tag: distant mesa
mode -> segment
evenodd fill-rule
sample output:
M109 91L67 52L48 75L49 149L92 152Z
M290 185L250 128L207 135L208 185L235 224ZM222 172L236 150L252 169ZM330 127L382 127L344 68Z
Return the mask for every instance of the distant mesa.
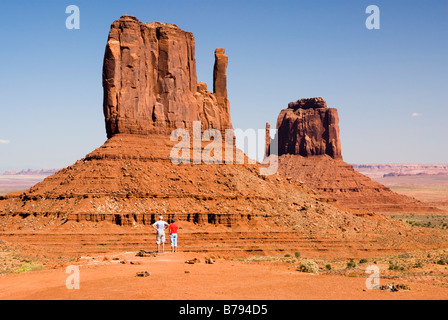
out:
M59 171L61 169L41 169L39 170L28 169L24 170L18 171L9 170L4 172L3 175L31 175L29 176L38 175L50 175L55 173Z
M354 169L363 174L369 177L373 178L377 178L397 176L448 176L448 164L417 164L407 163L405 164L353 164Z

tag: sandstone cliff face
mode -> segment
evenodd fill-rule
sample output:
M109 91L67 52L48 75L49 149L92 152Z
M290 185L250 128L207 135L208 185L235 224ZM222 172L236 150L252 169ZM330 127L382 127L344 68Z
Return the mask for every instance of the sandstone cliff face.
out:
M287 109L282 110L279 115L277 122L278 155L288 154L299 155L306 157L316 155L328 155L335 159L342 159L341 146L339 135L339 121L337 109L331 108L327 108L326 101L322 98L311 98L298 100L289 104Z
M214 86L216 95L207 90L206 84L197 82L195 54L195 43L193 34L182 30L175 25L157 22L145 24L130 16L124 16L112 23L105 53L103 71L104 102L103 106L105 118L107 135L109 138L118 133L147 135L153 133L169 134L173 129L180 128L191 129L193 121L201 121L203 130L213 128L222 130L231 128L229 104L227 99L226 78L227 59L224 49L217 49L215 53Z

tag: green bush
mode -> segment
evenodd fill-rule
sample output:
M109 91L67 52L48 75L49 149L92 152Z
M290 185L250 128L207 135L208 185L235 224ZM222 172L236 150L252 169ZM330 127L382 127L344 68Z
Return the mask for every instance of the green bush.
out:
M367 263L369 261L366 259L361 259L359 262L359 264Z
M352 268L356 267L356 264L352 258L347 264L347 268Z
M332 268L330 264L328 264L325 266L326 270L331 270Z
M389 270L398 271L398 270L403 271L405 268L402 266L401 266L396 262L389 261Z
M13 272L15 273L19 273L32 271L41 270L45 268L41 265L35 265L31 263L27 263L23 265L20 268Z
M314 261L310 260L306 260L308 261L303 261L297 268L297 270L301 272L312 273L317 273L319 272L319 268L317 264Z
M300 252L295 252L295 256L298 260L299 259L301 255Z
M400 283L400 284L397 285L397 288L400 290L411 290L411 289L408 285Z
M423 262L421 260L417 260L419 261L415 262L414 267L417 268L422 268L423 266Z

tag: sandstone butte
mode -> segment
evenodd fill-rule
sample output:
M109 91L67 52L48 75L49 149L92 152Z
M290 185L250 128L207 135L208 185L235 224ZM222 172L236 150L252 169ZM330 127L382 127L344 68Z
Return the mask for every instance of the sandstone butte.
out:
M322 97L303 99L289 103L287 108L281 110L276 123L279 163L279 173L297 182L303 183L324 196L336 200L343 205L358 212L397 213L409 214L416 213L442 213L440 209L428 206L412 198L395 193L387 187L354 170L352 166L343 161L339 131L339 119L337 109L328 107L326 102ZM270 137L267 135L266 152L269 156ZM266 135L271 125L267 124Z
M130 134L145 135L161 133L165 135L178 128L191 129L193 121L201 121L202 128L223 130L232 128L230 118L230 108L227 96L227 57L224 49L216 49L213 77L213 93L209 92L205 83L197 82L194 38L192 33L181 30L176 25L158 22L143 24L133 17L125 16L112 24L107 43L103 67L104 109L107 135L109 139L116 134Z
M375 254L412 248L438 248L446 242L445 235L435 230L429 232L372 212L360 214L326 198L306 186L276 174L269 176L260 175L261 164L173 164L170 160L170 152L177 141L170 141L170 132L177 128L192 129L192 121L201 120L203 130L210 128L221 130L232 128L227 90L227 60L224 49L216 49L213 76L213 93L208 91L205 83L197 82L194 36L171 24L155 22L145 24L130 16L124 16L112 23L105 51L103 76L105 125L108 139L103 145L72 165L58 172L24 192L0 196L0 233L13 241L38 244L68 253L70 249L79 253L135 249L136 245L149 245L140 231L162 215L167 219L176 218L183 227L183 241L186 250L199 250L234 254L290 250L336 255L342 251L351 256L357 256L356 252ZM342 165L336 111L326 109L323 100L294 102L290 110L284 111L286 131L301 134L288 117L310 117L313 129L297 140L288 138L281 150L297 152L309 156L324 153L318 165L299 155L311 173L325 163L333 165L320 170L333 170ZM359 177L346 166L349 176L333 175L332 179L352 179L347 184L360 189ZM118 234L112 239L110 234L101 234L101 227L108 225ZM324 142L314 137L322 134L329 137ZM232 146L235 155L241 151ZM94 243L110 243L100 247ZM320 108L313 108L316 101Z

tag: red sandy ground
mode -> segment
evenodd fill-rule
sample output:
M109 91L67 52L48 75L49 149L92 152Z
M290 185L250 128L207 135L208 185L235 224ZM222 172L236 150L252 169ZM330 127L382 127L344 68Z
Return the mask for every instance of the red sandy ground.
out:
M80 267L80 289L66 289L66 280L69 275L65 273L65 268L60 268L17 274L8 274L0 277L0 299L149 299L153 300L204 299L252 299L281 300L310 299L448 299L448 289L426 284L413 283L410 291L393 292L377 290L366 290L365 282L367 278L353 278L340 276L300 273L291 265L280 263L248 263L218 259L215 264L205 264L202 256L192 253L166 253L154 258L136 257L134 253L123 253L116 256L127 261L126 265L116 261L86 260ZM202 258L201 263L192 265L185 264L186 260L194 257ZM152 274L147 277L137 277L136 272L147 271ZM129 261L141 261L139 265L131 265Z

